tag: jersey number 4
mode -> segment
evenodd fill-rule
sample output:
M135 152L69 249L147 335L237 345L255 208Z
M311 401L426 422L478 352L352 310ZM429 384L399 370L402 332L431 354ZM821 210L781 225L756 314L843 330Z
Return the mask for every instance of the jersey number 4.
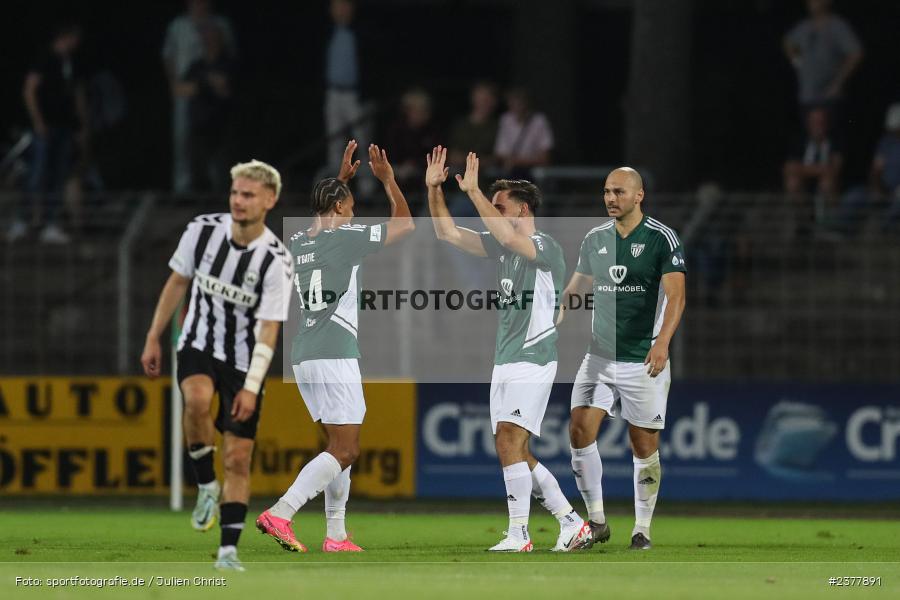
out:
M300 299L300 309L315 312L323 310L327 308L327 304L324 300L324 296L322 288L322 269L316 269L312 271L309 283L308 291L305 295L301 287L300 278L299 273L295 274L294 281L296 290Z

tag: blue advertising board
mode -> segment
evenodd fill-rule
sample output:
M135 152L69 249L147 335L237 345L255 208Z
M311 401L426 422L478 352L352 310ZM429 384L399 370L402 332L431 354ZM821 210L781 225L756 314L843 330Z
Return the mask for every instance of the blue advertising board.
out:
M661 497L688 500L900 500L900 385L720 384L674 382L668 404L667 425L660 438L663 475ZM488 384L420 384L418 392L417 489L418 497L503 497L504 491L502 476L494 448L488 410ZM578 497L570 465L568 427L571 384L555 385L542 427L542 436L532 441L532 452L555 474L568 497ZM606 421L597 442L604 465L604 495L609 498L631 498L633 465L627 437L627 424L620 418Z

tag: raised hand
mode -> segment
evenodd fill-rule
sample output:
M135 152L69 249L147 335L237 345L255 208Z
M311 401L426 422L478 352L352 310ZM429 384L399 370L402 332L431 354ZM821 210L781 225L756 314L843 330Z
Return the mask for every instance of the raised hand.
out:
M439 145L433 149L431 154L426 155L427 167L425 175L426 186L434 188L439 187L446 181L449 173L449 169L445 167L447 153L447 149Z
M473 151L467 154L465 175L461 177L458 173L455 177L462 192L468 193L478 189L478 178L479 160L477 156Z
M394 171L387 157L385 150L381 149L376 144L371 144L368 149L369 155L369 165L375 177L385 185L394 178Z
M358 145L356 140L350 139L345 149L340 167L339 173L337 179L345 183L354 177L361 163L359 160L353 161L353 155Z

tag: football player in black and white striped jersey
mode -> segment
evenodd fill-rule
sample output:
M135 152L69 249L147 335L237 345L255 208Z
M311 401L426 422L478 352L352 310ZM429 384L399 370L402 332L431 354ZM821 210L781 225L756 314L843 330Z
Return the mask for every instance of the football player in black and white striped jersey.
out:
M161 370L160 337L190 285L191 291L188 311L178 343L178 379L185 402L184 431L199 487L198 500L191 519L193 528L203 532L211 528L221 512L221 543L216 567L242 570L235 550L245 519L250 490L250 462L261 406L264 379L276 348L281 323L287 319L293 270L291 257L277 236L264 223L267 214L276 204L282 187L279 172L266 163L255 160L233 166L229 213L201 215L189 223L168 266L173 270L161 293L147 337L141 361L147 377L157 377ZM221 490L213 466L214 427L223 434L224 483ZM219 413L213 420L210 407L215 393L219 394Z

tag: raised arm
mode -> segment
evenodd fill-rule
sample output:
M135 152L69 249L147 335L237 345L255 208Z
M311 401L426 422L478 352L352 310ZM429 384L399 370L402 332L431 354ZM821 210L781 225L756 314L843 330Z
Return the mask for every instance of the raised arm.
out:
M486 226L495 239L505 248L520 255L529 260L533 260L538 256L533 240L528 236L517 232L509 222L505 219L480 190L478 183L478 176L479 162L476 154L471 152L467 156L465 176L456 175L456 179L461 190L469 196Z
M383 185L391 206L391 218L386 224L387 231L384 244L389 245L396 242L414 231L415 227L414 221L404 196L396 182L393 169L388 160L385 150L381 149L372 143L369 147L369 165L375 176Z
M426 155L427 167L425 178L428 194L428 202L433 224L437 238L447 242L471 254L483 257L487 256L480 234L469 229L457 226L447 208L441 185L446 181L449 171L445 166L447 154L447 149L441 146L436 146L430 155Z
M584 306L587 293L592 292L593 276L576 271L563 291L560 298L560 308L556 323L557 327L561 324L565 316L566 311L571 307ZM576 304L572 300L573 297L580 298L580 302Z
M159 298L150 327L147 333L144 350L142 354L141 361L145 374L152 379L160 375L161 369L161 348L159 340L172 317L179 303L183 298L191 280L173 271L164 286Z
M663 321L660 331L644 362L648 367L648 373L651 377L655 377L664 369L669 357L669 344L680 322L686 304L685 293L685 275L681 272L671 272L663 275L661 280L667 301L666 308L664 312Z

